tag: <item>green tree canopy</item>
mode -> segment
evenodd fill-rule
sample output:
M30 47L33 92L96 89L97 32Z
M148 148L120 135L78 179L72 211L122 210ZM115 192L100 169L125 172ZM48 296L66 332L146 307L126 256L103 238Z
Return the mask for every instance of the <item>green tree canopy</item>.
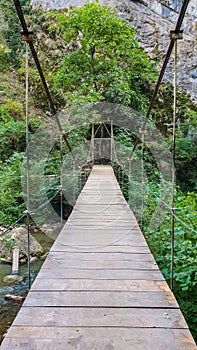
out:
M140 47L136 38L136 34L135 29L121 19L118 15L115 9L111 10L109 6L102 7L96 2L72 9L63 11L54 15L57 22L51 28L59 26L60 34L64 39L68 53L64 56L63 61L54 79L54 86L56 90L67 98L67 101L72 102L77 100L83 102L91 102L104 100L114 103L120 103L141 110L146 103L146 98L143 92L144 88L154 75L155 70L147 55Z

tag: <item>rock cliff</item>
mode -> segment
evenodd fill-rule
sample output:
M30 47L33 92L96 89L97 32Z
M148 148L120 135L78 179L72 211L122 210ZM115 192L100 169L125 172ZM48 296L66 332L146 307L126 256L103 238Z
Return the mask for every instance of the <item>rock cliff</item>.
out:
M174 29L178 14L182 5L182 0L100 0L99 2L103 5L108 5L112 7L116 7L120 16L125 20L126 18L132 26L133 24L136 28L139 42L152 59L157 60L159 68L161 65L167 48L169 43L169 33L171 29ZM193 98L197 101L197 22L197 11L196 0L190 0L190 1L183 25L184 33L184 38L178 42L178 84L180 89L184 89L190 93ZM81 6L90 0L32 0L31 2L33 7L41 5L46 10L54 8L58 9L73 6ZM167 69L164 79L165 82L173 79L173 57L172 57Z

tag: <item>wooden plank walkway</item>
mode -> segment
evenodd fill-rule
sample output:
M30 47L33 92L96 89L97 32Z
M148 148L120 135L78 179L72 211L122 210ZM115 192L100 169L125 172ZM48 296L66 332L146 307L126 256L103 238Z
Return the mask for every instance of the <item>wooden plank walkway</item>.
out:
M1 346L2 350L18 349L23 350L53 350L170 350L193 350L197 348L191 335L177 303L158 268L141 232L134 216L124 199L111 167L107 166L94 166L90 176L78 199L75 207L69 219L55 242L22 307Z

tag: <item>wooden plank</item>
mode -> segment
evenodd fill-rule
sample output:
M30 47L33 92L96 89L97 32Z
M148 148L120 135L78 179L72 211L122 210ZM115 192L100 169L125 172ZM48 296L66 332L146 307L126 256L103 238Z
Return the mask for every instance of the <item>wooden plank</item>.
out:
M141 242L146 243L146 241L143 235L137 233L137 230L134 230L134 228L129 229L129 227L123 225L122 227L116 226L115 223L107 222L100 225L96 223L88 225L88 222L83 222L80 224L77 223L72 225L68 225L67 229L63 232L65 233L57 237L57 241L61 240L62 243L64 239L66 244L67 237L68 239L70 235L74 236L75 235L77 239L80 235L82 238L87 237L85 236L97 239L97 236L101 237L106 236L106 240L107 239L113 236L115 237L119 235L121 238L125 238L130 239L133 243L133 245L135 241L137 242Z
M17 247L16 246L13 250L12 266L12 274L17 275L19 271L19 248Z
M76 206L73 210L71 215L70 218L75 218L81 215L88 215L90 210L92 214L92 218L94 218L94 215L100 215L100 217L106 216L108 217L112 216L112 217L117 214L121 217L122 216L127 216L127 219L135 220L135 218L133 214L127 206L122 204L116 205L111 206L111 203L107 203L106 205L100 205L98 206L95 202L95 206L85 205L87 206L81 205L76 205ZM91 217L88 218L91 220ZM96 197L95 200L96 202Z
M112 222L116 221L116 222L120 221L124 221L131 225L133 222L137 227L137 222L134 220L132 216L127 215L127 211L126 213L125 211L121 213L117 211L117 213L115 212L110 214L106 214L104 208L101 212L96 206L94 212L80 212L76 214L74 212L73 215L68 220L66 225L65 227L71 222L75 219L78 221L82 219L82 220L86 220L91 223L92 222L96 221L100 221L100 224L102 224L102 220L104 220L108 222L112 221Z
M120 190L111 167L94 166L86 184L67 223L56 240L23 305L13 325L10 329L1 347L2 350L15 349L42 350L52 350L55 346L57 350L68 350L72 349L89 350L97 349L102 350L194 350L196 347L175 299L158 268L152 256L142 233Z
M97 205L99 210L99 206L108 205L109 205L109 201L111 200L110 206L112 207L121 204L125 205L125 201L121 195L113 195L113 199L111 195L106 196L104 195L101 197L96 199L96 203L95 200L95 196L91 195L85 195L84 193L82 198L79 197L77 201L77 205L79 206L83 206L84 210L87 204L88 206L93 205Z
M86 205L89 206L92 204L96 205L95 204L95 196L91 195L87 195L84 193L83 192L83 197L79 197L76 204L78 208L83 206L84 210L85 210ZM125 200L122 195L113 195L113 200L110 205L111 205L111 207L122 204L125 204ZM98 207L100 206L107 205L109 204L110 196L107 196L103 195L102 197L98 198L97 197L96 204Z
M139 254L150 253L150 250L147 245L139 246L134 246L136 245L130 246L124 246L116 244L117 245L107 246L88 246L90 247L79 245L71 245L61 244L56 241L52 246L50 250L50 252L58 252L67 253L65 252L76 253L78 252L83 253L107 253L111 254L112 253L131 254L135 253Z
M178 305L172 293L170 292L165 292L161 293L150 291L152 292L132 292L106 292L99 291L89 292L84 291L78 292L52 291L32 292L30 291L25 301L24 302L24 306L50 306L52 307L57 306L66 307L64 306L75 307L118 307L122 308L123 307L164 308L178 308Z
M58 237L57 240L62 239L62 238L66 240L67 236L69 236L69 234L78 234L84 235L87 233L92 233L92 235L100 235L105 233L106 237L111 234L116 234L120 233L122 235L126 236L126 235L131 239L139 239L145 241L144 236L139 232L135 226L135 225L130 224L130 226L128 227L123 227L122 229L118 227L116 229L115 223L113 222L109 222L105 224L101 223L99 226L95 224L95 228L87 223L86 226L88 227L77 227L76 228L74 224L68 224L62 232Z
M54 349L63 350L75 350L73 349L90 350L96 349L103 350L165 350L196 350L196 346L188 330L187 329L143 328L133 328L129 329L113 327L107 327L103 328L97 327L79 327L75 328L55 327L12 327L9 329L7 338L3 343L0 350L42 350L50 350Z
M170 291L169 287L165 281L160 281L138 280L106 280L98 279L100 280L90 279L68 279L64 278L60 279L56 278L52 279L45 279L37 277L33 284L31 288L32 291L42 291L46 290L51 291L79 291L77 292L86 291L128 291L126 292L133 291Z
M83 219L77 220L72 222L72 221L67 223L66 230L63 232L71 231L72 229L79 230L81 229L76 227L78 226L87 226L84 228L87 230L94 230L94 226L98 231L109 230L107 229L112 230L115 232L123 230L126 231L131 234L138 234L138 230L137 225L133 222L122 221L117 219L117 217L113 217L115 218L111 220L100 219L100 225L98 220L97 222L97 219L91 221L87 219ZM143 238L143 236L139 231L139 236ZM81 228L84 229L83 227Z
M146 246L146 242L141 239L132 239L132 240L124 238L125 235L120 233L114 234L113 233L109 236L101 233L100 236L95 236L89 232L87 232L87 234L83 236L78 233L74 233L66 236L64 240L60 240L59 238L57 244L62 245L66 245L72 247L83 246L84 248L88 248L95 247L95 249L113 245L121 245L127 247L133 246L137 247Z
M75 230L65 233L65 237L59 236L57 239L57 243L62 245L65 244L70 245L99 246L114 245L115 243L119 245L124 245L128 246L130 245L141 246L146 245L146 241L143 237L137 236L128 237L128 231L121 230L118 232L113 232L113 230L107 230L107 233L103 230L95 230L97 229L88 230L81 228L79 230Z
M159 270L154 271L150 270L136 270L132 271L124 270L96 270L90 269L92 270L79 269L81 270L75 269L55 269L51 270L42 268L37 276L40 278L54 279L52 278L60 279L64 278L73 279L73 278L78 279L89 279L96 280L94 279L125 280L144 280L163 281L164 277Z
M93 215L93 213L82 213L71 220L72 219L68 220L64 229L67 229L67 226L77 224L78 226L80 222L84 224L85 223L87 223L87 225L91 225L95 223L97 227L99 222L101 226L101 227L105 227L107 225L113 225L113 229L120 229L121 227L121 223L125 226L126 226L129 231L138 231L139 234L143 236L136 221L131 218L130 218L125 214L120 216L120 215L114 213L113 215L103 215L97 212L97 213ZM116 226L117 223L119 227Z
M68 252L53 252L55 251L48 253L48 259L63 260L78 260L79 262L84 261L95 261L93 262L100 261L130 261L149 262L155 262L155 261L151 253L124 253L114 252L110 253L102 252L72 252L74 253Z
M177 328L187 328L186 322L185 322L179 309L155 309L145 308L147 309L139 308L77 308L47 307L29 307L25 306L19 313L14 323L14 326L40 326L69 327L105 327L109 325L111 327L146 328Z
M100 221L100 225L102 226L106 226L106 224L110 225L114 224L114 228L116 228L115 224L121 223L125 225L130 231L135 228L138 228L137 222L125 216L119 216L115 214L113 216L111 215L110 217L105 215L95 215L95 218L89 219L91 218L87 216L92 214L89 213L88 215L86 214L81 215L76 218L76 219L75 221L73 217L73 219L68 221L65 227L67 230L67 226L68 228L69 224L74 225L76 221L76 223L79 223L81 221L82 223L86 222L89 225L93 224L94 222L98 224ZM141 232L138 233L141 235Z
M52 268L59 269L88 269L106 270L104 269L110 270L108 269L114 270L112 269L119 270L155 270L156 268L156 263L152 262L142 261L107 261L97 260L99 261L87 260L89 261L84 260L80 261L81 260L59 260L61 259L56 260L53 258L48 257L44 263L42 268L49 269L54 269Z

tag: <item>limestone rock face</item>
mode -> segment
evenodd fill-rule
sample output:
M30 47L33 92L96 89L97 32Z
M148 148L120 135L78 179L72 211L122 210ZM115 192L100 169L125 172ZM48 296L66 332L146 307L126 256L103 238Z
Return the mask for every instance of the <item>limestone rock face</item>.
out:
M149 55L153 59L157 60L159 69L161 67L169 42L169 31L174 29L183 1L184 0L98 0L103 5L108 5L112 7L116 7L120 16L124 19L128 20L130 24L135 26L137 30L138 39L141 45ZM178 42L178 87L184 89L192 95L193 99L197 100L197 36L196 32L197 24L197 11L196 0L190 0L183 25L184 33L184 38ZM33 7L41 5L46 10L54 8L58 9L73 6L81 6L90 1L91 0L32 0L31 2ZM173 58L172 58L167 69L164 79L164 81L172 81L173 77Z

